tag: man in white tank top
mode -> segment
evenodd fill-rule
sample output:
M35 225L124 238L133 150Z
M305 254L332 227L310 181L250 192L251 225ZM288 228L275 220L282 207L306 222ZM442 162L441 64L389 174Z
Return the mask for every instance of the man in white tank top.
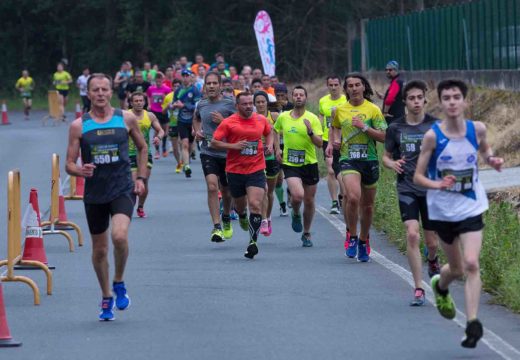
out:
M427 204L429 217L433 228L438 234L448 261L441 269L441 273L432 278L431 285L435 295L437 309L444 318L453 319L456 315L456 308L448 289L450 283L466 274L465 289L465 304L467 324L461 346L473 349L483 334L483 328L477 316L481 287L479 259L482 242L482 214L488 209L488 199L478 175L478 151L488 164L500 172L504 159L494 156L486 137L486 127L482 122L466 120L464 114L467 104L465 99L468 89L466 84L460 80L444 80L439 83L437 91L445 119L435 125L425 134L413 182L427 188Z

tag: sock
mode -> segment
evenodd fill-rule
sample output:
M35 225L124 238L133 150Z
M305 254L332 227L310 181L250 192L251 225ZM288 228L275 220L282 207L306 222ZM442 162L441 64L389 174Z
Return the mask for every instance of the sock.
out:
M162 143L163 151L167 151L167 147L166 144L167 140L167 136L164 136L162 140Z
M230 222L231 221L230 214L223 214L222 217L222 221L228 223L226 222Z
M362 245L366 245L366 241L359 239L359 244Z
M275 191L277 199L280 204L283 203L284 203L284 197L283 184L279 186L278 185L275 187Z
M262 216L259 214L255 214L251 213L249 216L249 229L251 241L256 242L257 240L260 227L262 219Z
M118 282L113 281L113 285L121 284L125 282L124 281Z
M351 234L351 241L358 240L358 236L352 236Z
M333 200L332 203L333 207L335 204L335 206L339 206L338 201L339 200Z
M241 219L245 219L247 216L247 212L246 212L242 214L239 214L239 218Z
M429 258L428 261L430 263L435 263L437 261L438 257L436 256L435 258L431 260Z
M437 282L436 285L436 289L438 293L442 296L447 296L449 294L449 290L448 289L444 290L440 289L439 286L439 282Z
M215 224L214 223L214 228L217 229L222 230L221 224L219 223Z

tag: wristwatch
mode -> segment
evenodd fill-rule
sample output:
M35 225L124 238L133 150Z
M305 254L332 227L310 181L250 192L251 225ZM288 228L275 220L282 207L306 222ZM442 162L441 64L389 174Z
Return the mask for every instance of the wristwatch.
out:
M368 131L369 127L366 123L363 128L362 127L361 131L364 132Z
M147 180L146 178L141 176L137 176L136 180L142 180L143 182Z
M312 131L307 133L309 134L308 135L312 137L314 134L314 132Z

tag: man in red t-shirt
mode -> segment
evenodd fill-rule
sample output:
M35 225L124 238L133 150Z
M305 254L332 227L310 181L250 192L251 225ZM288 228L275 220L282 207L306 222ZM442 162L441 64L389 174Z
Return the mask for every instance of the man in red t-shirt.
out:
M211 143L211 147L216 149L227 150L226 170L230 192L235 201L235 206L238 213L241 228L250 233L250 241L244 256L251 259L258 253L257 240L262 218L261 210L266 184L264 151L267 155L273 153L273 138L272 128L268 120L263 116L253 112L253 98L252 94L244 92L237 95L236 102L237 112L222 121L214 133ZM262 142L262 136L265 136L265 148ZM247 208L248 204L250 213L247 220Z

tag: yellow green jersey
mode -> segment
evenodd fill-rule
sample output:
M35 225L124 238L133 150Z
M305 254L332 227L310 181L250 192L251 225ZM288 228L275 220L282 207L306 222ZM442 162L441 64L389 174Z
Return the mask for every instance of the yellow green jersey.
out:
M387 125L384 117L378 106L364 99L362 104L358 106L354 106L347 102L336 109L336 113L332 123L332 126L341 130L342 139L340 153L341 155L340 160L356 160L365 161L378 160L376 145L376 141L370 137L360 129L352 125L352 121L353 117L360 117L365 124L377 130L386 131Z
M171 104L173 100L174 92L172 91L164 97L161 107L163 112L167 109L168 119L169 117L170 123L169 121L169 126L177 126L177 121L178 123L177 117L179 110L177 109L169 109L169 105Z
M26 77L28 78L20 77L17 81L15 85L17 89L21 90L21 96L24 97L31 97L31 93L34 88L34 82L32 78L33 77Z
M72 78L70 74L66 71L62 71L60 72L55 72L53 76L53 83L55 84L55 88L58 90L69 90L69 83L66 82L72 81Z
M149 154L151 154L150 139L150 130L152 126L152 122L149 116L148 111L144 110L141 119L137 119L139 128L144 137L146 143L148 147ZM128 152L129 156L137 156L137 149L133 140L129 137L129 148ZM136 114L132 111L134 115Z
M337 108L338 106L343 104L347 102L346 96L342 95L336 100L331 99L330 93L319 100L319 114L323 116L323 140L328 142L329 138L329 130L331 126L332 122L331 112L333 108Z
M308 111L298 118L291 117L294 110L282 112L278 117L274 126L276 132L283 136L284 141L283 160L283 165L299 167L305 165L317 163L316 148L307 132L307 128L304 123L304 119L309 120L313 133L318 136L322 136L323 132L321 123L316 115Z

